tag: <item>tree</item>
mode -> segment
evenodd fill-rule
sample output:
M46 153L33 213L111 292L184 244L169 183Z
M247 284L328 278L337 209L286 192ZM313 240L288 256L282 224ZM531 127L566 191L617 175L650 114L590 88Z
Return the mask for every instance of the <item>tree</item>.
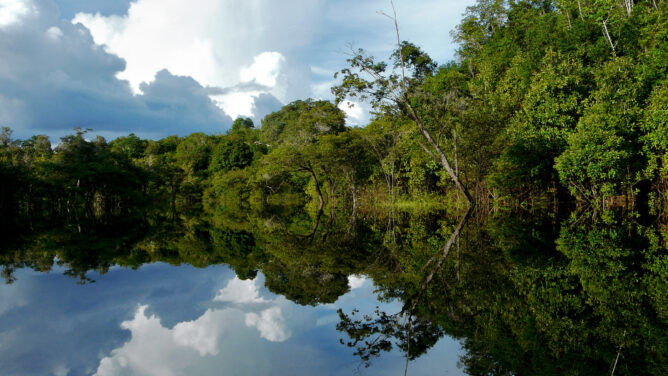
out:
M8 146L11 142L11 134L14 132L8 127L2 127L2 132L0 135L0 146L4 147Z
M359 97L363 100L370 99L376 109L388 109L394 107L410 118L419 129L429 146L423 145L424 150L441 164L457 187L464 195L469 205L473 205L473 201L468 191L452 168L448 158L425 125L422 112L414 95L414 87L425 75L430 74L434 64L428 56L408 42L401 42L396 12L392 1L393 15L385 15L394 21L397 39L397 49L393 55L395 60L394 69L388 72L388 64L384 62L377 62L362 49L352 50L352 57L348 59L349 67L340 72L343 76L341 84L332 88L338 104L348 97ZM408 76L406 71L412 71L413 76Z
M246 130L254 128L254 124L251 118L241 118L241 117L236 119L233 123L232 127L229 131L233 133L246 131Z
M314 101L309 99L305 101L295 101L285 106L280 110L268 115L263 119L260 139L272 146L269 152L262 160L265 167L265 171L274 174L289 171L298 171L307 172L310 176L319 200L319 208L324 207L324 199L321 189L321 183L318 178L320 166L318 162L316 142L321 135L336 134L345 130L345 115L342 111L329 101Z

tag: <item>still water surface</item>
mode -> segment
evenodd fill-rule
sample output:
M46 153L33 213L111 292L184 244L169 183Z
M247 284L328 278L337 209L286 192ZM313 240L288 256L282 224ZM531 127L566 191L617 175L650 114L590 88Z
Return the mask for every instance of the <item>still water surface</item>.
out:
M50 273L42 274L27 270L18 271L15 284L0 286L0 330L3 339L0 350L3 375L251 375L300 375L403 374L405 357L397 351L384 356L367 369L350 349L338 343L342 334L335 329L339 319L337 308L372 313L377 305L388 311L400 311L399 303L379 303L374 292L373 280L352 275L349 279L350 290L334 303L314 306L301 306L264 288L264 276L260 273L255 279L242 281L226 266L213 266L201 269L157 263L134 270L116 267L104 275L89 274L97 282L80 285L62 274L62 268L56 268ZM456 365L462 349L458 341L445 337L429 353L410 364L410 374L463 375Z
M668 375L668 264L665 226L655 218L643 219L623 213L571 213L535 212L475 214L466 219L445 213L351 215L347 213L317 213L306 210L249 213L218 210L175 219L161 213L140 213L118 223L88 224L52 229L43 227L6 244L0 255L4 284L0 285L0 370L2 375L404 375L506 375L510 374L631 375Z

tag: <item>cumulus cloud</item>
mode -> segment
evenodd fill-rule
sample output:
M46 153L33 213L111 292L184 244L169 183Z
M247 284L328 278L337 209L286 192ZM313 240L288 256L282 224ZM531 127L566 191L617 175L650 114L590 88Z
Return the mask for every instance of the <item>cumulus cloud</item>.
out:
M359 126L364 125L368 122L369 118L368 112L367 112L362 104L357 102L347 101L342 101L338 106L346 115L346 120L349 125Z
M286 340L290 337L290 332L288 331L283 318L281 308L279 307L272 307L263 311L259 314L255 313L247 313L245 317L245 324L249 327L254 327L258 329L262 338L272 342L282 342Z
M184 347L176 343L171 330L162 326L159 319L155 315L147 316L145 312L148 306L140 306L132 320L124 321L120 326L131 332L132 338L121 347L112 351L111 355L102 359L95 375L101 376L112 375L161 375L168 376L182 374L183 368L192 357L192 353L185 351Z
M242 82L255 82L261 85L272 88L276 87L280 78L282 84L286 84L286 78L281 73L282 66L285 62L285 57L278 52L264 52L254 57L253 63L251 65L241 68L240 75ZM277 96L281 97L285 94L279 95Z
M142 83L153 81L160 70L166 69L174 74L191 77L204 86L237 89L228 93L211 97L215 103L232 117L243 116L258 117L256 101L260 96L272 95L282 103L310 94L308 66L292 61L276 49L290 51L311 41L323 1L291 0L287 4L258 0L241 2L233 0L196 0L188 3L172 0L140 0L131 4L126 15L106 15L79 12L71 22L84 24L91 32L96 42L110 52L125 59L128 66L116 76L129 81L134 93L142 93ZM242 84L252 82L260 85L250 90ZM290 7L300 10L297 12L285 12Z
M348 277L348 283L351 290L354 290L362 287L368 279L368 277L364 276L351 275L349 276Z
M29 12L10 27L0 29L0 123L15 128L17 136L25 137L35 133L51 133L70 130L75 126L90 127L97 131L133 132L143 134L188 133L194 131L220 132L225 130L232 121L208 96L207 89L191 77L177 76L163 69L157 72L151 84L141 84L143 95L134 97L127 82L115 77L126 68L126 62L95 44L89 32L85 27L58 19L57 8L49 1L19 0Z
M7 27L20 22L21 18L28 14L30 10L29 4L23 1L17 0L0 0L0 28Z
M90 127L101 133L118 134L134 132L145 137L160 137L170 133L185 134L195 131L223 132L236 116L251 116L257 123L264 115L293 100L309 97L331 99L332 73L344 67L347 56L341 52L349 41L379 57L386 57L394 46L393 26L375 12L389 8L386 0L356 1L292 0L280 1L194 0L190 2L163 0L101 1L98 8L83 0L60 1L68 18L78 6L80 10L70 22L61 18L53 0L0 0L0 124L15 128L18 138L38 133L61 134L77 126ZM397 0L402 38L417 42L441 63L451 58L454 47L448 44L450 31L458 21L465 7L474 1L436 0L413 2ZM354 107L345 109L350 124L361 125L368 121L368 107L358 102ZM437 16L437 22L423 21Z
M267 301L259 296L259 287L256 282L257 278L253 280L241 280L236 276L227 283L226 287L220 290L214 298L214 302L226 302L239 304L256 303L266 303Z
M240 78L241 82L223 94L212 96L217 105L234 118L242 116L255 118L256 122L262 119L266 114L277 110L281 107L281 103L277 98L287 99L288 78L285 72L285 57L277 52L264 52L254 57L253 63L240 69ZM267 103L265 98L271 98L270 106L262 106Z
M141 82L150 82L161 69L167 69L174 74L192 77L205 86L234 87L241 83L253 81L265 86L263 90L238 90L212 99L231 116L258 116L254 103L262 93L272 95L282 103L309 96L326 99L331 97L328 88L333 84L332 73L345 65L346 55L341 53L347 43L357 41L359 45L384 58L394 47L394 29L386 18L377 15L378 10L388 10L388 1L376 0L361 3L351 0L328 2L321 0L288 0L279 2L268 0L239 1L231 0L196 0L186 3L175 0L139 0L131 4L126 14L105 16L98 13L78 13L74 19L89 28L96 42L127 61L127 68L117 75L128 80L136 93L141 92ZM449 33L468 4L462 1L427 0L418 3L397 1L403 37L424 46L441 61L451 58L454 47L448 47ZM350 124L362 124L368 121L368 109L358 105L347 111ZM439 14L439 23L423 22Z
M176 0L140 0L131 4L126 15L103 16L99 14L78 13L72 22L80 22L89 28L97 43L106 46L107 50L125 59L129 65L119 76L130 81L134 89L139 89L140 82L151 81L157 71L167 69L175 74L191 76L204 85L225 87L237 84L241 80L239 67L257 62L256 56L266 51L273 51L303 45L310 42L315 23L319 19L317 10L323 1L301 0L290 0L288 4L257 0L240 2L235 0L196 0L186 3ZM286 12L287 8L300 9L300 12Z

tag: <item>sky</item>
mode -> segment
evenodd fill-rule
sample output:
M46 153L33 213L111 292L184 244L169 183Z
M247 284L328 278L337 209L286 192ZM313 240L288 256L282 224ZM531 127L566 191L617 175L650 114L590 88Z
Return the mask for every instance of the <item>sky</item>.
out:
M297 99L332 99L329 89L334 83L333 73L345 67L349 46L364 48L375 56L387 58L396 44L392 21L378 13L392 11L388 0L190 0L0 0L0 125L14 129L14 138L26 138L40 133L55 138L70 133L74 127L92 128L96 134L112 138L132 132L142 137L158 138L173 134L186 135L192 132L223 133L237 116L250 117L258 124L264 116ZM450 34L472 0L395 0L401 37L420 46L438 62L444 63L454 58L455 47ZM349 125L364 125L368 120L367 105L356 102L353 107L342 105Z

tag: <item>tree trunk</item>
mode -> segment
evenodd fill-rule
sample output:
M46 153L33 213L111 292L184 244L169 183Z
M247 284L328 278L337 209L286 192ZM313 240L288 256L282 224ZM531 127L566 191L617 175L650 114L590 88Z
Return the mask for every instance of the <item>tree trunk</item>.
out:
M332 179L329 178L327 179L329 191L329 197L330 205L333 209L335 202L335 186L332 180Z
M601 23L603 23L604 34L609 42L610 45L612 50L612 54L615 58L616 56L616 52L615 47L608 31L607 24L607 20L605 20Z
M317 195L318 195L319 201L319 205L318 210L321 211L324 205L324 200L317 177L310 163L310 161L307 165L307 169L309 172L314 182Z
M441 251L440 256L441 256L430 273L426 277L423 282L420 289L413 300L409 310L408 307L408 300L404 306L401 312L407 312L412 315L415 310L425 291L437 271L441 268L453 245L458 238L462 229L467 222L473 210L469 208L453 232Z
M453 170L446 156L427 130L411 104L406 84L405 69L405 65L403 56L395 5L393 1L391 0L394 16L389 18L393 18L396 34L396 38L401 69L402 101L409 109L411 118L417 125L422 133L429 143L436 151L440 159L440 163L447 172L457 187L464 195L468 202L471 208L474 204L474 203L467 189L461 182Z
M352 207L353 215L356 211L357 203L356 191L356 187L354 183L353 183L351 187L352 201Z
M440 160L441 165L447 172L455 184L458 189L463 193L469 204L473 207L474 203L467 189L461 182L459 178L455 172L452 168L446 156L437 143L433 139L429 132L425 128L412 106L407 102L411 115L414 121L418 126L420 130L429 143L436 151Z
M453 130L453 135L454 153L455 173L456 176L459 177L458 158L457 143L457 134L456 125Z

